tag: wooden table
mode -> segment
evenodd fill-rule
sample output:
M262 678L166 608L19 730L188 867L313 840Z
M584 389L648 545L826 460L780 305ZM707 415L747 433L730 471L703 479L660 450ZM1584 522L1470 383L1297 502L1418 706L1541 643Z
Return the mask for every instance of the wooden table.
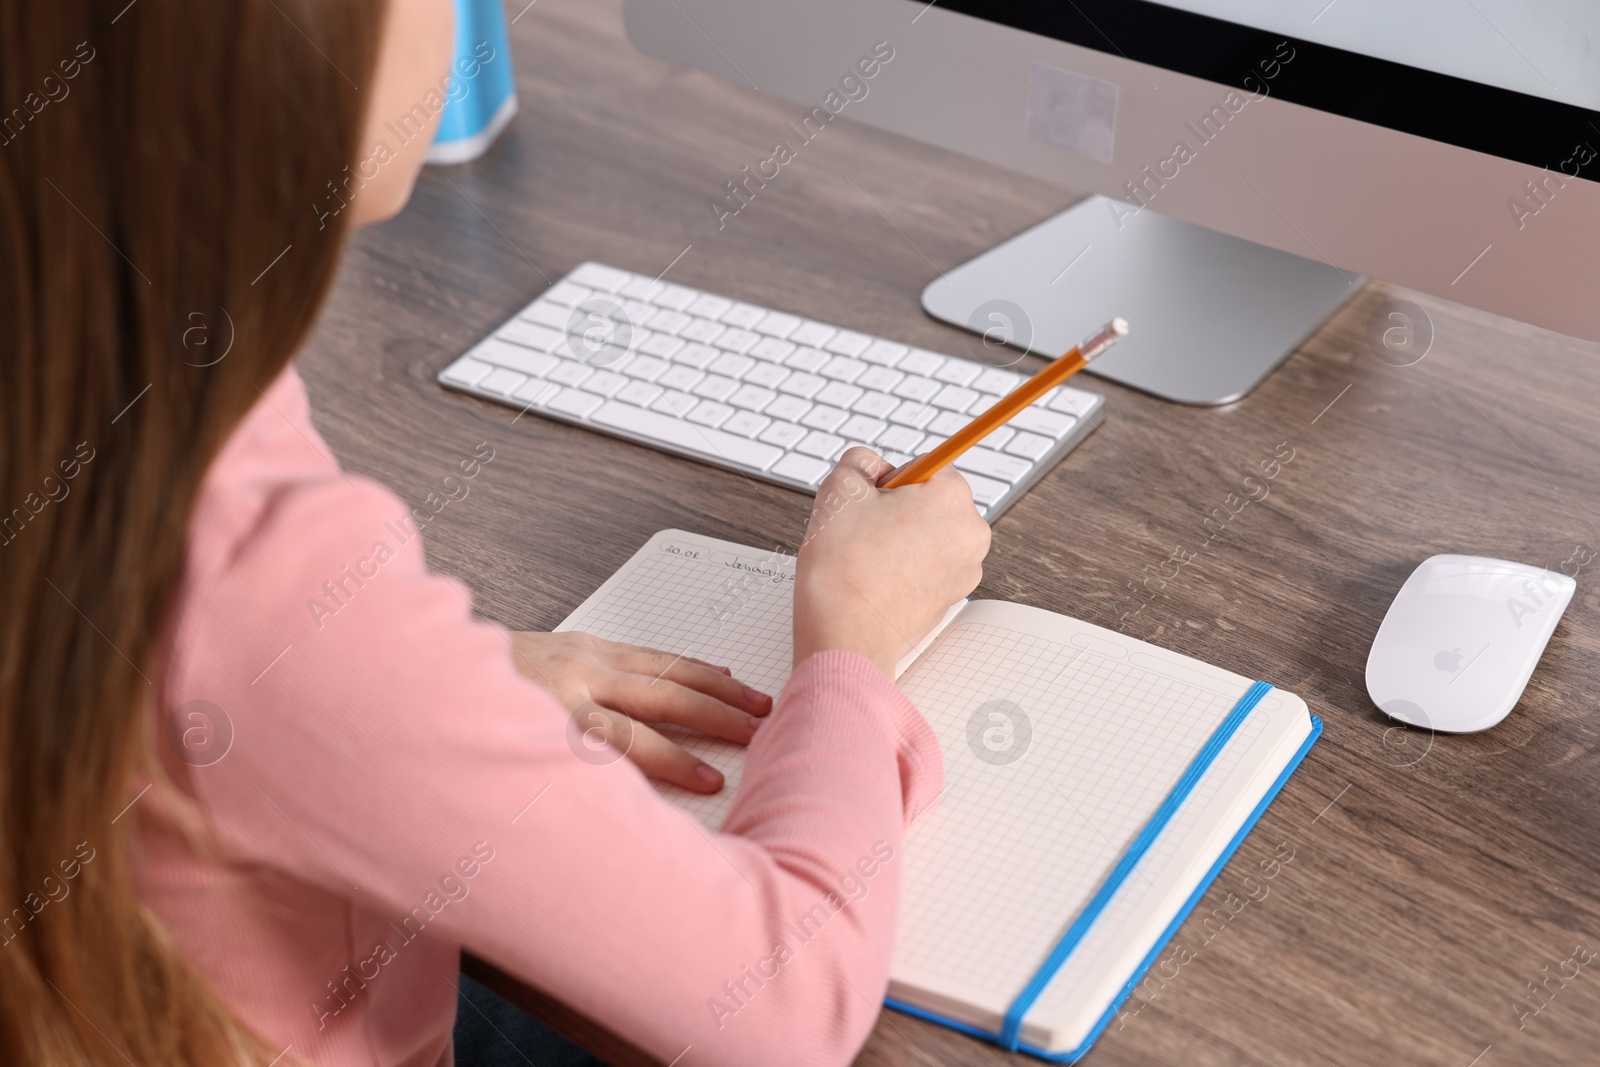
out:
M1373 283L1247 400L1223 409L1184 408L1090 379L1108 397L1108 422L997 523L982 594L1073 614L1297 691L1326 722L1326 733L1195 913L1254 896L1211 941L1194 919L1179 934L1196 956L1098 1042L1091 1064L1275 1065L1593 1063L1600 1058L1600 960L1535 1002L1528 993L1583 946L1600 952L1600 775L1596 706L1600 604L1587 573L1518 710L1490 733L1432 739L1394 727L1369 705L1362 679L1368 645L1396 589L1419 560L1438 552L1482 553L1556 568L1600 551L1598 347ZM356 237L330 308L302 362L322 430L345 464L419 503L478 441L491 441L496 459L429 533L431 563L468 583L483 614L513 628L551 628L658 529L675 526L757 544L796 545L810 504L805 496L628 444L442 391L432 379L443 366L560 275L591 257L723 293L956 354L971 352L970 337L922 315L917 296L928 280L1077 199L1064 189L850 123L835 123L720 231L707 201L743 165L765 158L795 107L639 55L625 42L617 0L540 0L512 25L522 115L484 160L426 172L402 218ZM1009 1059L991 1047L900 1014L884 1013L859 1063L987 1065ZM1364 340L1375 308L1398 295L1425 307L1437 335L1430 354L1410 368L1380 363ZM1270 495L1233 513L1252 468L1285 442L1295 456L1269 484ZM1283 845L1295 858L1273 880L1243 881ZM1158 577L1178 545L1198 555L1163 585ZM586 1039L622 1063L631 1057L592 1026Z

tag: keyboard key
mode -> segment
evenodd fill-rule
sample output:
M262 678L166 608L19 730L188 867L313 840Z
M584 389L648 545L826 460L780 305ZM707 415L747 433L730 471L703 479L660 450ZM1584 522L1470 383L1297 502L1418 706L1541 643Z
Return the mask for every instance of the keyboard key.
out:
M597 371L580 385L581 389L587 392L591 392L608 398L615 395L628 384L630 380L622 375L609 371Z
M676 311L683 311L701 295L697 291L681 286L669 284L659 293L652 298L651 302L659 306L666 307Z
M540 299L571 308L590 298L592 291L586 287L563 280L549 289Z
M815 429L830 432L837 430L849 417L848 413L842 410L824 405L817 405L801 419L802 425Z
M688 391L695 395L717 401L725 400L740 388L737 380L717 375L710 375Z
M594 373L595 369L577 361L568 360L553 368L546 376L548 380L567 386L576 386Z
M489 338L476 347L471 354L474 358L529 375L541 377L560 362L557 358L549 354Z
M914 455L926 435L905 426L891 426L878 436L875 443L883 448Z
M790 395L779 395L763 412L776 419L792 422L796 422L813 406L810 402L799 397Z
M565 333L573 314L573 309L546 300L542 300L522 310L518 317L526 321L545 326Z
M868 389L883 392L891 391L905 376L898 371L879 366L869 367L854 383Z
M903 344L896 344L892 341L873 341L861 355L867 363L875 363L879 366L893 366L900 362L910 350Z
M1006 483L957 469L967 481L972 491L975 504L981 507L985 507L998 501L1011 488Z
M854 357L862 354L863 350L873 343L874 339L866 335L847 330L839 330L821 347L826 351L838 354Z
M633 358L620 366L620 372L630 377L650 382L656 381L671 365L664 361L650 356L642 355Z
M704 370L722 354L721 350L702 344L691 344L671 355L673 362Z
M751 438L755 437L771 423L770 419L762 415L747 411L737 411L724 422L721 427L724 431L744 437Z
M719 374L732 378L740 378L756 365L756 361L746 356L739 355L729 352L724 352L707 369L713 373Z
M655 380L660 385L670 390L686 391L691 389L705 377L704 373L689 366L675 365Z
M646 301L665 290L664 284L654 279L639 276L633 279L624 285L619 292L623 296Z
M602 405L606 402L604 397L574 388L565 388L542 405L549 410L581 418L589 417Z
M920 349L912 349L910 354L904 357L896 364L897 368L907 373L922 376L934 376L946 361L946 357Z
M825 353L812 348L801 348L789 356L784 361L785 365L794 369L807 372L814 372L829 362L830 357Z
M616 398L626 403L642 407L648 407L663 395L663 389L644 380L633 380L616 394Z
M1055 444L1049 437L1031 433L1019 433L1005 448L1006 453L1023 457L1030 460L1038 460L1048 453Z
M767 389L745 384L727 398L727 402L732 406L753 412L760 412L776 398L777 394Z
M849 408L865 392L859 387L836 381L831 381L814 397L818 402L841 408Z
M495 335L500 339L545 352L552 352L566 340L564 333L542 326L520 320L513 320L505 324Z
M771 311L752 327L755 331L768 336L780 339L786 338L797 328L801 325L802 320L795 316L775 311Z
M670 357L685 346L686 342L680 338L671 336L667 334L655 334L639 346L639 351L653 356Z
M509 396L513 391L527 380L525 375L508 369L498 368L475 384L477 388L496 393Z
M889 415L889 421L921 430L938 414L938 410L929 405L910 400L906 400Z
M576 269L571 276L572 280L586 286L609 293L615 293L631 280L631 276L624 272L595 263L585 263Z
M871 444L888 428L888 424L881 420L861 415L852 415L836 432L850 440Z
M726 311L718 317L721 322L736 327L747 330L767 315L767 309L744 303L735 303Z
M985 393L1003 395L1015 389L1024 379L1023 375L1010 371L991 368L982 372L972 384L972 388Z
M979 442L986 447L996 450L1002 450L1007 443L1016 435L1017 431L1008 425L1001 425Z
M649 406L651 410L673 416L680 417L685 415L700 403L700 399L690 394L674 390L668 392Z
M820 431L813 431L794 448L796 452L822 460L830 460L841 451L845 443L844 439L835 435Z
M942 390L941 384L931 379L920 377L908 376L891 390L891 394L907 399L915 400L921 403L926 403Z
M791 453L774 465L771 472L775 475L791 478L810 486L816 486L832 469L827 462L806 455Z
M747 352L761 340L760 336L747 330L741 329L730 329L721 334L714 342L716 347L741 354Z
M806 319L795 331L788 335L788 340L803 346L821 347L837 333L837 328Z
M1080 417L1092 410L1098 398L1095 394L1060 386L1048 403L1050 410Z
M716 320L732 308L733 302L727 299L709 294L701 294L683 311L700 318Z
M955 459L953 465L964 472L982 475L1010 483L1020 480L1033 467L1028 461L1014 456L1009 456L980 447L975 447Z
M789 422L775 422L759 435L759 439L766 442L787 450L791 448L806 436L808 432L805 428Z
M1014 427L1054 437L1060 437L1069 431L1076 423L1076 418L1072 416L1040 409L1037 405L1026 408L1010 420Z
M965 413L969 416L975 417L992 407L1001 397L991 394L979 394L979 398L970 405Z
M697 320L680 312L668 309L662 309L645 321L644 325L653 331L676 335Z
M980 394L973 390L953 385L947 385L931 400L934 405L951 412L964 412L977 399Z
M747 383L769 388L773 388L783 381L791 373L787 368L771 363L759 363L742 378Z
M969 420L951 411L944 410L927 426L928 432L944 437L950 436L968 424Z
M965 387L970 385L984 370L982 365L972 361L950 358L932 375L939 380L951 384Z
M729 328L718 323L704 319L695 319L678 333L678 336L690 341L709 344Z
M536 379L530 379L511 394L512 399L524 403L528 406L538 405L549 399L561 391L561 387L553 383Z
M884 393L869 391L850 406L854 412L877 418L885 417L901 405L901 401L894 397Z
M765 361L776 362L783 362L797 347L791 342L771 337L766 337L748 350L749 355Z
M818 391L826 385L826 380L811 374L803 373L794 373L784 380L778 388L781 392L807 399L814 397Z
M860 361L847 357L839 356L832 359L820 369L819 373L826 377L847 383L855 381L864 372L868 369L868 365Z
M703 401L698 405L685 417L688 421L702 426L715 427L719 426L734 413L734 409L726 405L713 400L708 399Z
M896 366L901 359L909 353L909 348L905 345L879 340L873 343L860 353L861 358L867 361L881 366L890 367Z
M595 424L613 427L704 455L715 461L728 462L763 471L780 459L785 454L774 446L750 440L712 428L700 426L652 410L648 411L610 400L592 414L591 419Z
M647 321L655 315L658 310L654 305L642 300L627 300L622 303L620 315L613 311L609 317L617 322L625 322L636 327L643 327Z

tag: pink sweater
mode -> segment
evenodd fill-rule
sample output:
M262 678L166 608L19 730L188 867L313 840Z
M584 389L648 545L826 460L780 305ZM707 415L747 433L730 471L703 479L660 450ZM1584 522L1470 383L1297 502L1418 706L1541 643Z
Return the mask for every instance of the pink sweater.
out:
M240 425L210 470L190 529L189 554L172 621L172 646L160 730L191 733L178 780L203 813L215 847L205 859L175 829L158 790L138 802L140 893L191 962L237 1015L278 1049L317 1065L449 1066L460 950L475 952L677 1065L847 1064L872 1028L885 990L900 888L904 826L938 795L942 774L938 743L915 709L869 661L843 652L817 654L797 669L750 748L743 784L722 834L709 834L662 799L629 760L596 767L569 748L566 709L514 669L505 630L473 619L466 589L428 571L412 510L384 488L343 474L311 423L304 386L291 365Z

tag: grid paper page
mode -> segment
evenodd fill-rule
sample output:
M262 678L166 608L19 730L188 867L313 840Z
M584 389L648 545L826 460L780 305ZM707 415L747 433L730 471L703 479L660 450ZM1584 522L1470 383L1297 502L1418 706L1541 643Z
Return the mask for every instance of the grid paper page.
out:
M1151 648L1084 623L1013 605L974 602L900 681L940 737L947 786L936 807L913 827L907 845L906 893L892 971L891 996L992 1029L1247 688L1250 680L1191 661L1169 668L1151 654L1129 654L1129 648ZM1172 898L1173 856L1203 845L1219 788L1239 793L1240 774L1265 757L1256 741L1270 720L1257 709L1187 801L1178 819L1135 870L1128 884L1094 926L1028 1018L1065 1017L1080 1008L1092 1024L1127 976L1108 972L1112 958L1127 946L1128 922L1165 911L1169 917L1187 895ZM996 711L1012 719L1013 757L984 728ZM1078 1000L1063 1005L1058 988L1081 994L1099 984L1108 989L1098 1005ZM1298 698L1278 699L1284 723Z
M1187 900L1224 845L1243 822L1309 731L1309 716L1300 711L1298 698L1274 691L1248 717L1125 884L1095 922L1026 1016L1023 1040L1045 1047L1074 1048L1081 1043L1175 915L1174 905ZM1278 728L1298 719L1306 729L1286 731ZM1244 791L1228 787L1248 784Z
M557 627L557 631L579 630L600 638L668 651L729 667L737 679L776 697L791 672L792 650L791 624L794 557L676 531L658 533L607 582ZM744 760L743 746L672 727L659 729L726 775L724 788L713 796L698 795L666 782L653 782L660 791L711 829L720 827L736 795Z

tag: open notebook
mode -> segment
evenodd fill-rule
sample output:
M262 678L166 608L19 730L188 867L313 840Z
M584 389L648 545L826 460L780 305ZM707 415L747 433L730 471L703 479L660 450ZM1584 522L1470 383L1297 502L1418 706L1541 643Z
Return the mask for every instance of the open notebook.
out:
M946 772L946 792L911 826L906 845L902 916L891 972L889 1005L1035 1055L1071 1062L1087 1051L1319 734L1321 725L1298 696L1075 619L1020 605L978 600L958 606L901 667L899 683L939 736ZM790 672L793 558L670 529L656 535L557 628L686 654L731 667L736 677L776 695ZM727 774L727 787L711 798L661 784L671 799L714 829L720 825L737 790L744 749L695 735L680 735L689 748Z

